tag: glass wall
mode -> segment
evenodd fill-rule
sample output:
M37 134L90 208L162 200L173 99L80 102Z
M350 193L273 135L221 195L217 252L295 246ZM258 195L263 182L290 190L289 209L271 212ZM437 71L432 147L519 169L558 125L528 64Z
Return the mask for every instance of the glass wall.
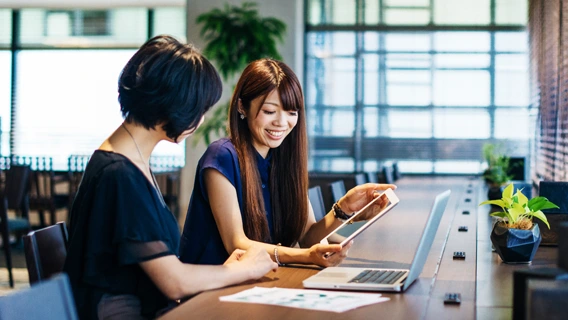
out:
M377 171L386 162L397 161L401 171L409 173L479 173L483 166L481 148L484 143L506 140L516 155L526 155L531 132L524 130L529 121L529 91L526 20L527 2L519 0L362 0L354 1L311 0L307 2L306 51L306 95L311 152L310 169L322 171Z
M5 155L9 154L9 140L10 124L11 96L11 80L12 74L11 70L12 60L12 54L10 50L12 30L12 18L11 10L5 9L0 9L0 70L2 70L0 73L0 155Z
M104 10L52 10L42 9L0 10L0 65L3 70L11 70L12 57L15 63L14 84L10 72L1 72L0 77L0 114L2 122L2 155L37 156L49 156L54 159L54 169L67 170L67 156L91 154L122 121L118 102L117 83L121 70L132 55L149 37L159 34L170 34L185 42L185 8L123 8ZM171 155L184 158L185 153L184 145L159 144L153 155ZM12 39L11 18L14 13L19 39ZM13 89L15 104L11 106L11 93ZM11 132L13 137L11 146L8 138ZM11 112L15 123L9 122ZM9 50L13 42L15 50Z

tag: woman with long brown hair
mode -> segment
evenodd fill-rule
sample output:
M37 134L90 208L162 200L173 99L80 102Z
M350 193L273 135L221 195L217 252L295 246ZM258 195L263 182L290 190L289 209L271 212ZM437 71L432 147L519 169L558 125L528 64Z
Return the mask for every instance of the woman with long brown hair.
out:
M183 262L201 264L221 264L235 248L245 249L257 244L261 245L279 265L286 263L301 263L325 266L337 265L344 259L352 243L343 247L337 244L327 245L319 244L320 240L339 225L348 215L344 212L356 212L377 195L376 191L396 187L388 184L367 184L355 187L346 194L322 220L316 222L308 197L308 157L307 134L303 93L299 82L293 71L282 62L270 59L262 59L250 63L243 72L233 94L229 111L229 127L230 137L221 139L211 144L198 163L194 187L180 244L180 257ZM340 253L329 256L328 252Z

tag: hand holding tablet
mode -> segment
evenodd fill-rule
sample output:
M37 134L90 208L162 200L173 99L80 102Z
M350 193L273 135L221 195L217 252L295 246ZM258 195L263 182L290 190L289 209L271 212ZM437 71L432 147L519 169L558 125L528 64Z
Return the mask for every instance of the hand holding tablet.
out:
M347 220L320 241L320 244L339 243L344 246L358 235L383 216L399 203L399 200L392 189L389 188L371 201Z

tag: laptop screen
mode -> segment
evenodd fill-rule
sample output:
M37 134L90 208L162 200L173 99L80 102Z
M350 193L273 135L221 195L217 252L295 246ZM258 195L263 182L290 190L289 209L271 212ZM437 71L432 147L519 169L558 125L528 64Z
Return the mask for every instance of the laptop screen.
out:
M447 190L436 197L433 204L427 221L413 260L410 268L409 273L404 285L403 290L404 290L419 276L422 271L435 237L439 225L448 202L451 191Z

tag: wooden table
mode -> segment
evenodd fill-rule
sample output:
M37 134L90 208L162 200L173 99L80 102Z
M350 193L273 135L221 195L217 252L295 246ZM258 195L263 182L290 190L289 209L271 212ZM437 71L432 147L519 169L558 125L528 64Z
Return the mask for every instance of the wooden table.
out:
M512 304L512 271L528 266L516 265L512 266L501 263L497 255L491 252L488 229L490 221L485 211L478 215L478 204L486 195L480 178L454 177L435 178L431 177L405 177L397 181L397 194L401 200L397 207L357 238L342 266L365 267L400 267L409 268L434 198L439 193L451 188L452 193L422 273L412 286L404 293L382 293L391 301L370 305L342 313L324 312L255 304L220 302L219 297L236 293L256 286L269 287L302 288L302 281L317 272L320 268L312 266L300 266L280 267L277 272L271 272L261 280L198 294L175 309L164 315L161 319L324 319L364 319L377 318L400 319L476 319L498 319L510 319ZM540 248L531 267L555 265L556 260L554 248ZM446 292L457 292L461 294L462 301L460 305L444 305L443 300ZM466 251L466 260L453 260L453 251ZM458 226L468 226L468 232L458 232ZM478 222L486 221L487 225L480 224L478 233Z

